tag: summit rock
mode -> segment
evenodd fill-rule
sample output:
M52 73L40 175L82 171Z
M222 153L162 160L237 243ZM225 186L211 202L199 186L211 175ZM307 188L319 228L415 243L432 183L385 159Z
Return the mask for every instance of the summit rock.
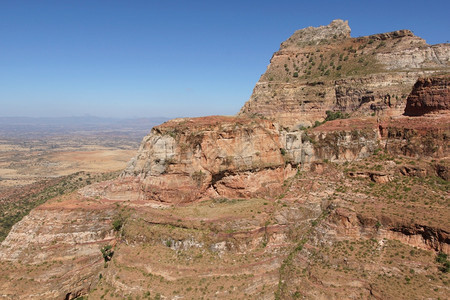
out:
M352 117L368 116L374 114L381 116L393 116L403 114L407 97L418 78L440 73L448 73L450 69L450 44L428 45L422 38L415 36L410 30L402 30L354 38L350 37L350 28L347 22L336 20L326 26L310 27L296 31L291 37L281 44L280 50L273 54L269 66L256 85L250 98L240 110L239 115L261 116L275 120L282 125L291 129L310 126L317 121L324 121L327 111L337 111L348 114Z

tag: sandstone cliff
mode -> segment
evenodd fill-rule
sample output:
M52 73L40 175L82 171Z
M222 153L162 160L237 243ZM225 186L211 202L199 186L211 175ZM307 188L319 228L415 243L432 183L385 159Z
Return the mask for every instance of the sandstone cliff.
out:
M272 121L255 117L223 117L217 116L197 118L176 119L155 127L143 141L136 157L132 159L122 174L120 179L103 187L100 196L118 200L128 199L145 200L168 203L185 203L203 199L226 197L235 198L246 198L278 195L285 181L296 174L296 169L308 170L312 163L323 160L340 163L355 161L369 157L378 149L383 149L391 154L400 155L421 159L425 158L444 158L448 156L448 148L447 137L450 133L449 117L448 110L441 110L441 114L429 116L400 116L385 118L369 117L345 119L329 121L315 128L290 131ZM433 103L437 107L445 107L450 99L449 90L441 88L448 85L448 75L425 79L420 79L417 83L426 82L436 83L427 88L438 92L418 93L416 88L408 99L408 107L417 102Z
M250 99L241 109L240 115L260 115L277 120L284 126L292 128L296 126L311 126L316 120L323 121L326 110L346 112L356 116L375 114L382 115L402 115L406 102L406 98L418 77L438 72L450 72L450 44L441 44L431 46L408 30L400 30L388 33L355 38L351 38L348 23L337 19L326 26L312 27L296 31L291 37L281 44L280 50L274 54L266 71L256 85Z
M123 180L133 179L140 187L137 197L165 202L175 203L190 202L207 196L242 197L254 197L260 195L269 195L277 192L285 179L293 172L290 168L286 168L281 149L282 148L279 132L273 123L265 120L217 116L191 119L178 119L167 122L152 129L151 133L143 141L137 155L130 163L122 175Z
M119 178L87 186L75 193L57 197L34 210L14 227L0 247L0 297L8 299L72 299L87 294L94 299L154 298L291 299L342 299L346 298L383 299L444 298L448 293L447 262L442 254L450 254L450 239L448 183L450 126L448 76L437 76L419 79L407 100L405 115L387 116L362 116L384 90L391 91L393 85L406 90L406 83L422 71L411 71L400 78L396 71L365 75L356 72L352 76L333 83L340 102L333 103L354 114L353 118L328 121L311 128L285 128L298 114L285 102L281 111L273 111L274 102L265 106L276 120L263 118L257 115L232 117L218 116L176 119L154 127ZM284 51L299 51L308 47L323 47L355 42L346 23L336 20L327 27L300 30L280 48ZM415 43L425 51L431 48L407 30L367 37L367 45L355 53L377 42L386 41L386 45L397 39L405 51ZM304 90L328 93L330 81L308 81ZM310 116L321 116L329 103L324 100L322 104L309 101ZM374 96L361 105L355 99L368 93ZM289 94L289 86L278 83L277 90ZM389 97L377 106L388 112ZM400 109L403 98L391 111ZM330 37L336 44L328 44ZM441 252L440 261L435 255Z
M422 78L417 81L411 93L408 97L404 115L414 116L423 115L429 113L437 113L441 112L446 113L446 111L450 110L450 99L449 95L450 93L449 89L450 75L442 76L430 78Z

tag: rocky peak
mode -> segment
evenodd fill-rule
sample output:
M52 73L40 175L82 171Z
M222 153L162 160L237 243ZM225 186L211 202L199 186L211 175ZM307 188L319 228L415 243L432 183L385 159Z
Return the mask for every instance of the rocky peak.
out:
M296 31L289 39L282 43L280 50L273 55L269 66L256 85L250 98L241 109L239 115L259 115L271 119L288 128L298 128L312 126L317 121L321 122L325 120L327 111L339 111L353 117L358 117L374 115L381 116L398 116L403 114L407 97L417 79L437 73L450 73L450 44L428 45L422 38L415 36L410 30L400 30L354 38L350 38L350 29L346 21L337 20L326 26L310 27Z
M333 20L329 25L316 27L309 27L302 29L298 30L289 38L281 44L280 50L290 48L297 48L309 45L317 45L326 40L336 40L345 38L349 38L351 30L349 26L348 21L338 20Z

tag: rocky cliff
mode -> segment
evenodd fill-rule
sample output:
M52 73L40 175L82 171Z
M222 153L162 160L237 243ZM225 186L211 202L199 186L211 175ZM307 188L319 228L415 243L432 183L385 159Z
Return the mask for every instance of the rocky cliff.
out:
M391 107L376 97L396 85L400 89L422 70L411 71L400 78L397 71L363 75L359 69L351 76L334 82L334 91L343 94L335 104L344 107L341 113L327 114L326 122L316 122L314 127L285 126L299 116L298 111L287 112L292 103L285 102L279 111L273 111L274 103L267 103L267 117L261 117L260 113L230 117L217 116L176 119L157 126L144 138L138 151L119 178L91 185L70 194L56 197L34 210L14 227L0 246L0 297L7 299L73 299L83 294L93 299L178 299L183 298L204 299L389 299L444 298L448 295L450 240L448 182L450 125L448 75L419 79L410 95ZM335 21L329 26L298 31L282 45L280 52L314 48L318 50L358 41L349 37L350 30L345 22ZM352 54L383 41L396 49L421 49L426 52L430 47L406 30L363 38L367 43L363 48L350 48ZM310 77L304 77L307 83L303 90L322 92L326 100L330 81L310 81ZM302 108L312 116L321 116L329 103L324 99L321 105L313 101ZM275 81L278 92L290 94L289 86ZM355 99L367 93L375 97L359 105ZM381 104L379 115L371 116L371 106ZM394 116L385 116L401 107L406 105L406 110ZM302 87L292 83L293 90L302 91ZM336 72L350 67L343 64ZM354 113L349 119L344 112ZM244 108L254 105L251 100Z
M441 112L446 113L450 108L449 89L450 75L443 76L439 76L431 78L421 78L415 84L411 93L408 97L404 115L414 116L423 115L429 113L437 113Z
M205 193L212 197L220 195L230 197L254 197L258 195L270 194L278 189L289 174L289 170L285 168L285 164L281 151L280 136L274 124L268 121L244 118L224 117L217 116L191 119L179 119L170 121L152 129L150 135L145 138L136 157L131 162L123 174L123 178L132 177L137 177L141 186L142 196L147 199L153 199L166 202L189 202L203 197Z
M296 126L310 126L316 121L324 121L326 110L346 112L356 116L375 114L382 115L399 115L403 113L407 96L418 77L441 72L448 72L450 67L450 44L441 44L431 46L408 30L400 30L388 33L354 38L350 37L350 29L347 22L336 20L327 25L316 28L311 27L297 31L281 45L280 50L272 56L269 66L256 85L249 100L241 109L240 115L259 115L277 120L284 126L292 128Z

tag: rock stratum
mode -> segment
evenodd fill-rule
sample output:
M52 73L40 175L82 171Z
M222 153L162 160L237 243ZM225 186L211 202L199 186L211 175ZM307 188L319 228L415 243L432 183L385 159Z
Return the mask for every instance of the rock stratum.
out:
M407 100L407 104L405 110L405 115L414 116L418 116L430 113L446 113L450 108L450 103L448 100L448 96L450 93L449 80L449 76L437 76L430 78L420 78L414 86L412 91Z
M302 126L311 126L316 121L324 121L327 110L344 112L356 116L373 114L391 116L403 114L407 97L418 77L422 77L449 71L450 44L428 45L425 41L408 30L402 30L386 33L354 38L350 37L350 28L347 22L336 20L327 25L315 28L311 27L297 31L280 46L280 50L273 55L266 71L258 81L249 100L242 108L239 115L259 115L276 120L283 126L291 128Z
M82 296L92 299L395 299L446 298L449 293L450 216L448 186L450 119L449 102L448 45L427 46L424 41L405 30L353 39L346 21L333 21L330 25L300 30L283 43L240 114L234 117L216 116L176 119L157 126L144 138L136 155L118 178L90 185L72 193L53 198L37 208L15 225L0 247L0 297L6 299L73 299ZM312 58L336 58L335 68L315 69L299 62ZM286 77L293 68L300 74L287 82ZM350 62L360 64L361 57L366 70L354 69ZM304 101L306 95L317 95Z

